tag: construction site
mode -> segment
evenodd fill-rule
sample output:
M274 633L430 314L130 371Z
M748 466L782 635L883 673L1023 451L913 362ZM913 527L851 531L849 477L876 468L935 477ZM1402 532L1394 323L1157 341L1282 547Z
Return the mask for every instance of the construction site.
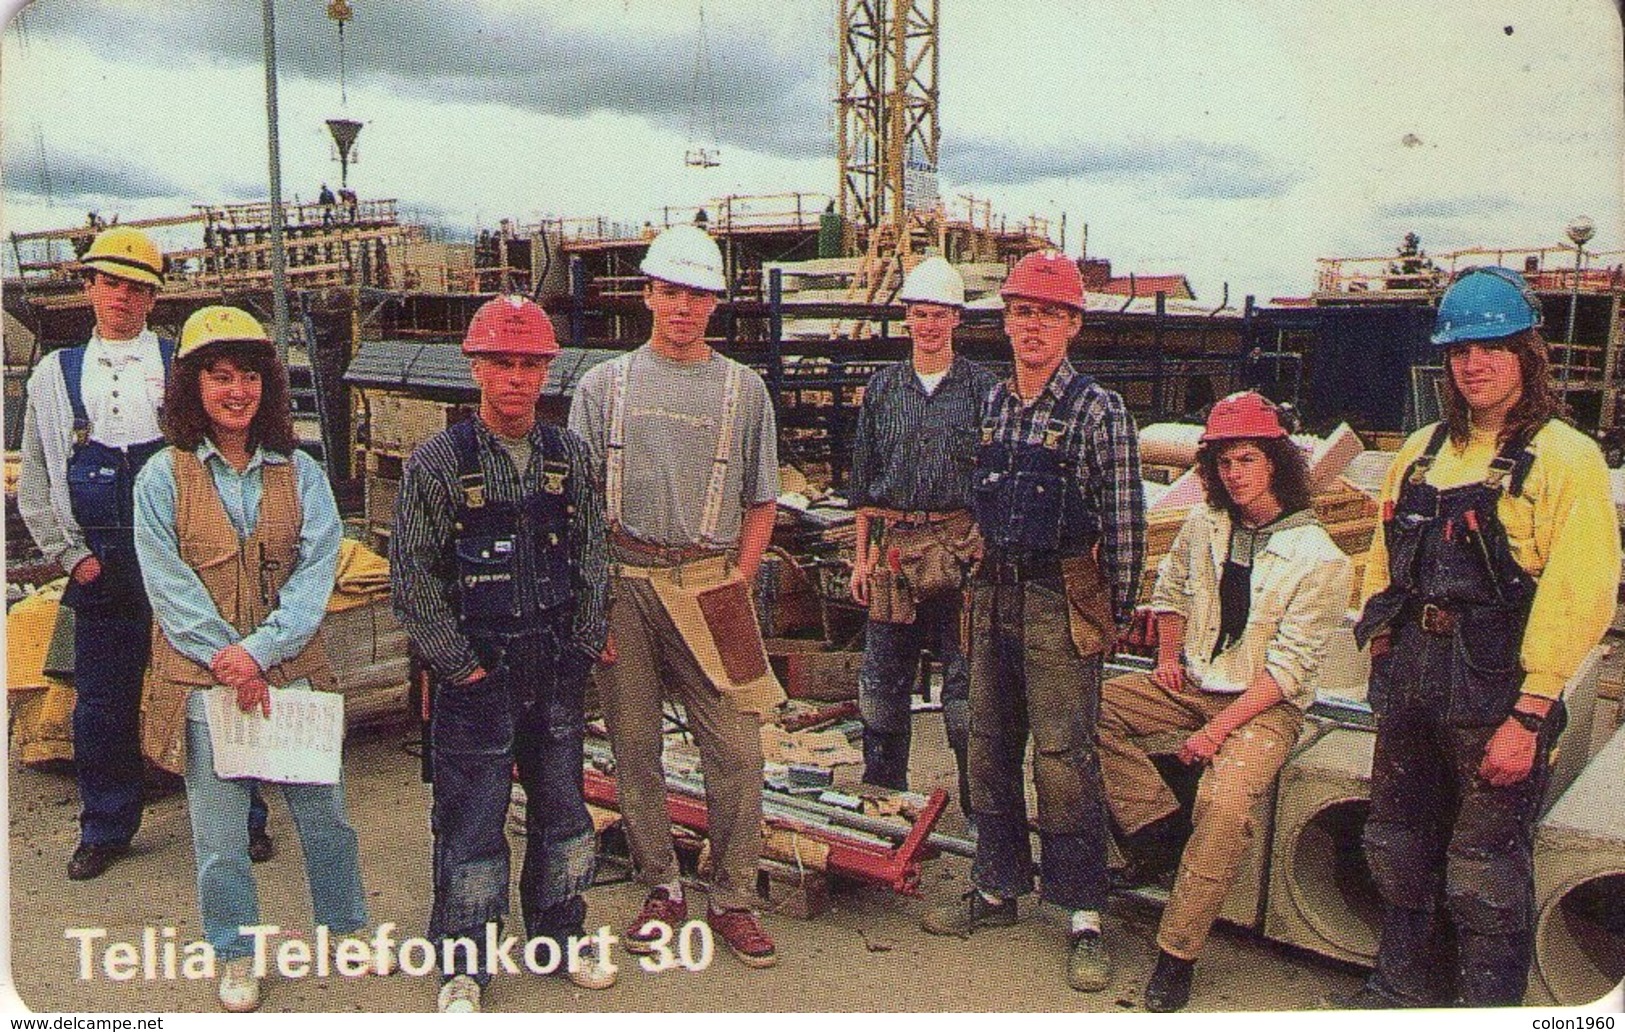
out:
M918 931L926 904L958 895L976 852L955 799L954 758L943 744L940 664L922 663L914 702L914 755L905 792L863 785L858 676L866 611L848 589L858 534L847 496L853 443L865 383L911 353L901 283L928 256L946 258L967 287L955 350L1003 377L1013 367L999 287L1022 255L1053 248L1075 259L1086 290L1082 333L1070 345L1070 361L1122 396L1139 428L1148 528L1141 603L1149 602L1158 565L1190 511L1203 503L1195 452L1215 400L1253 388L1297 413L1294 438L1309 455L1316 516L1356 568L1350 612L1315 685L1316 702L1272 792L1253 811L1256 833L1199 975L1193 1011L1311 1010L1333 1007L1357 989L1375 960L1381 903L1362 853L1376 721L1366 700L1369 659L1353 642L1361 578L1393 455L1410 431L1443 418L1438 350L1428 345L1439 300L1462 268L1498 264L1523 272L1545 310L1552 380L1575 425L1593 437L1617 468L1625 460L1625 251L1594 251L1576 226L1569 242L1423 252L1413 236L1388 255L1323 257L1301 298L1197 297L1183 272L1130 272L1090 250L1083 221L1001 213L994 198L944 193L938 180L940 0L839 0L833 100L835 177L809 192L627 200L627 211L469 226L463 240L412 222L413 198L368 196L348 157L363 124L344 115L326 122L342 176L330 201L214 203L119 223L185 242L164 250L164 282L148 324L164 338L203 305L236 305L275 326L280 288L295 428L302 448L319 460L338 498L347 540L324 634L344 693L348 803L360 836L373 922L393 919L415 934L430 912L429 788L420 778L422 677L390 606L388 560L404 463L425 440L470 416L480 396L458 344L476 309L500 293L535 298L550 317L561 351L537 409L542 421L563 425L580 377L599 364L644 344L652 320L638 267L655 236L673 225L704 227L722 249L727 284L706 335L715 349L761 373L776 413L783 492L754 602L771 662L792 701L764 731L766 835L757 888L785 962L769 974L747 972L724 957L704 973L634 974L606 995L553 979L498 980L490 1010L1130 1011L1156 952L1161 887L1118 892L1107 915L1118 975L1107 993L1072 994L1059 977L1060 908L1022 903L1035 918L973 945L929 938ZM35 548L16 507L27 377L45 353L84 342L96 327L78 264L104 220L8 233L12 274L3 284L12 980L27 1007L40 1011L207 1012L212 983L74 978L65 927L104 926L113 940L180 925L182 938L196 937L194 870L184 793L155 784L139 843L111 875L69 887L60 874L74 844L72 612L60 604L66 573ZM1535 958L1525 1004L1572 1007L1602 998L1625 979L1625 817L1608 801L1625 778L1625 609L1564 690L1568 716L1539 818ZM606 731L589 711L586 784L600 850L587 927L634 912L641 889L632 880ZM267 1009L292 1011L421 1011L433 992L419 979L315 979L279 988ZM686 876L703 885L708 861L698 754L680 719L665 738L670 807ZM306 920L301 870L291 846L258 876L266 913ZM1196 777L1174 759L1181 741L1149 743L1187 807ZM1150 670L1151 654L1118 653L1107 673ZM684 157L700 170L726 159L700 138ZM272 833L294 841L289 811L273 800ZM522 793L516 795L509 844L523 844ZM355 14L342 0L328 6L339 33ZM1625 473L1613 468L1616 510L1625 513Z

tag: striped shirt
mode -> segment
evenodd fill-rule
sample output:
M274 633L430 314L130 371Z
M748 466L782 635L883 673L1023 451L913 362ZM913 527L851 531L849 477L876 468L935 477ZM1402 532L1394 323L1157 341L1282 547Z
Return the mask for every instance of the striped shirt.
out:
M1079 372L1064 358L1046 386L1030 404L1023 404L1012 380L996 383L988 393L983 425L991 430L993 441L1008 445L1041 444L1053 417L1069 426L1060 448L1065 459L1079 477L1088 518L1100 532L1100 564L1112 591L1113 609L1120 625L1126 627L1132 617L1145 558L1146 519L1136 426L1118 394L1094 382L1075 396L1070 412L1057 410L1071 381Z
M449 433L444 431L422 444L406 463L397 500L391 546L391 581L394 609L418 653L447 682L464 682L479 664L479 658L459 627L455 596L454 517L462 499L457 458ZM575 612L570 645L593 659L601 653L607 637L608 563L602 500L588 462L586 446L574 432L562 432L570 471L566 498L573 511L569 533L576 563ZM531 460L522 478L509 454L478 417L474 416L487 495L491 500L514 502L541 491L544 448L540 423L530 431ZM516 578L526 610L536 610L535 580L528 551L522 551Z
M853 504L909 511L944 511L969 508L971 502L973 465L981 405L998 379L978 364L956 355L936 390L927 394L909 359L886 367L873 374L865 389L854 446L849 495Z

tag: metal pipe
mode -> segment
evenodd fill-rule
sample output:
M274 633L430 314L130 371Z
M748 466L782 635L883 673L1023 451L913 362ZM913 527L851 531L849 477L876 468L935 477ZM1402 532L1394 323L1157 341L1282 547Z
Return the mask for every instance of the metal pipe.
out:
M285 294L286 276L286 258L284 245L277 88L277 73L273 0L262 0L264 62L266 82L266 102L268 125L269 185L271 196L271 252L274 332L277 357L285 368L288 362L288 308Z
M1577 242L1574 274L1571 286L1571 296L1568 316L1567 341L1561 379L1561 390L1566 405L1566 398L1574 356L1576 317L1584 248L1583 242Z

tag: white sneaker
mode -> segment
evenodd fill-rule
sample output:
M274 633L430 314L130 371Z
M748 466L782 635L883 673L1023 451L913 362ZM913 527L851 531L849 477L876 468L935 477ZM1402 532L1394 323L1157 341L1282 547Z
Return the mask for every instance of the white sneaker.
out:
M617 982L618 972L599 951L595 941L581 949L579 966L573 969L569 968L566 961L566 976L577 987L589 990L600 990L612 987Z
M460 974L447 981L441 988L438 999L438 1013L480 1013L481 986L470 975Z
M234 1013L252 1012L260 1007L260 979L253 974L253 957L242 957L226 961L218 985L218 998L224 1010Z
M343 977L388 976L396 972L396 952L392 949L386 949L376 954L373 950L373 943L369 940L351 936L346 936L334 941L331 950L331 971ZM359 942L365 947L366 966L357 976L349 975L338 967L338 956L341 945L352 940ZM358 955L352 948L351 955ZM355 970L351 967L347 970Z

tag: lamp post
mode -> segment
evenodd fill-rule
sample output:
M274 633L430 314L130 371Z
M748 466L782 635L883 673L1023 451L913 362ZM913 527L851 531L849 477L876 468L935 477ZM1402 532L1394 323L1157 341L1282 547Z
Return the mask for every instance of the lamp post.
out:
M1561 379L1561 390L1566 399L1573 359L1578 297L1585 244L1594 236L1595 228L1591 218L1580 216L1572 220L1566 228L1566 234L1575 246L1576 255L1569 310L1564 362Z

